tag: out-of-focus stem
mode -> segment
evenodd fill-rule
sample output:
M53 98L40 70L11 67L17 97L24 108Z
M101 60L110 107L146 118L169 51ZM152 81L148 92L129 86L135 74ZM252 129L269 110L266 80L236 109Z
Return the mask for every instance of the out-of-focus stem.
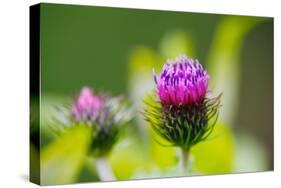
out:
M185 149L182 149L181 147L180 152L179 168L179 171L180 175L187 175L188 173L188 164L189 154L189 150Z
M116 179L113 172L111 167L109 163L107 158L105 157L101 157L97 158L95 162L96 164L96 169L101 181L112 181L116 180Z

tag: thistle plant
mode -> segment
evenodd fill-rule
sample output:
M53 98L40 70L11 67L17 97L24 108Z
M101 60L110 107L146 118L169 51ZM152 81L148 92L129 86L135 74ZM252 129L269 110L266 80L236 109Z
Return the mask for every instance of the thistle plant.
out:
M89 126L91 131L91 143L89 151L89 155L96 158L95 163L97 171L101 180L106 181L111 181L116 179L109 164L107 159L108 155L114 146L118 139L121 131L124 126L127 125L131 118L131 111L128 102L124 100L124 98L120 96L118 97L110 97L104 94L96 94L92 89L88 87L84 87L81 91L79 96L75 99L71 107L67 109L66 118L59 118L68 120L63 122L63 126L58 130L62 130L70 126Z
M207 72L197 60L190 59L185 56L180 56L173 61L168 60L164 66L162 72L158 75L154 73L154 79L156 86L156 90L151 101L154 102L147 102L147 107L144 113L146 119L151 125L155 132L171 144L171 146L178 146L181 150L180 173L187 173L187 165L189 153L191 147L202 141L206 140L211 133L218 117L218 110L220 106L220 99L221 95L213 98L209 96L208 86L209 76Z

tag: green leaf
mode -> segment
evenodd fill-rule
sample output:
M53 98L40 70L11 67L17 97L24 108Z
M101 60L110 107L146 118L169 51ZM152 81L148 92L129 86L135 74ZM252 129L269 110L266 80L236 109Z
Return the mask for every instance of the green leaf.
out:
M223 122L230 126L233 125L234 116L238 106L237 106L239 98L239 92L241 81L241 54L243 51L243 44L249 32L259 24L268 19L265 18L252 17L236 16L226 16L221 19L218 24L213 37L213 41L211 45L207 60L207 69L211 77L210 83L213 93L219 93L223 92L222 102L223 106L220 113Z
M82 168L86 158L90 141L90 128L85 126L78 126L72 128L68 130L59 137L52 143L45 147L42 151L41 156L42 156L41 161L41 181L42 185L59 184L64 184L71 183L75 182L78 175Z
M234 137L231 129L218 123L215 126L213 131L206 141L201 142L191 148L191 154L194 160L194 168L203 174L214 174L229 173L233 172L234 162Z
M114 148L109 157L110 164L111 164L114 172L118 180L124 180L131 179L135 173L139 170L150 170L153 165L140 141L136 139L131 136L126 137L128 138L123 138Z
M177 161L176 147L170 147L168 146L172 144L168 142L160 136L154 131L150 129L150 134L152 138L151 141L151 153L153 162L158 166L162 168L167 168L176 165Z

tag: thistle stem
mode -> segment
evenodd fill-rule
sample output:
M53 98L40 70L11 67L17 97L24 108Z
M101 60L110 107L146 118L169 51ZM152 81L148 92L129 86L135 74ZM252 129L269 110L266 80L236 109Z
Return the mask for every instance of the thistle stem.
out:
M180 176L181 175L187 175L188 173L188 164L189 154L189 150L181 148L180 151L179 169Z
M116 179L113 172L111 167L109 163L107 158L105 157L101 157L97 158L95 162L96 166L96 169L101 181L112 181L116 180Z

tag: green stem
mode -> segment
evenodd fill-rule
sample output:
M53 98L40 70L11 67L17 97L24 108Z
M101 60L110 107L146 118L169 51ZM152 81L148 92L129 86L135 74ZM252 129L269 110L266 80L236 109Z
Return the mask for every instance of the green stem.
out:
M179 167L179 171L180 175L187 175L188 173L188 165L189 155L189 151L190 150L186 149L181 148L180 151L180 156Z
M96 169L101 181L112 181L116 180L116 179L113 172L108 160L106 157L100 157L96 159Z

